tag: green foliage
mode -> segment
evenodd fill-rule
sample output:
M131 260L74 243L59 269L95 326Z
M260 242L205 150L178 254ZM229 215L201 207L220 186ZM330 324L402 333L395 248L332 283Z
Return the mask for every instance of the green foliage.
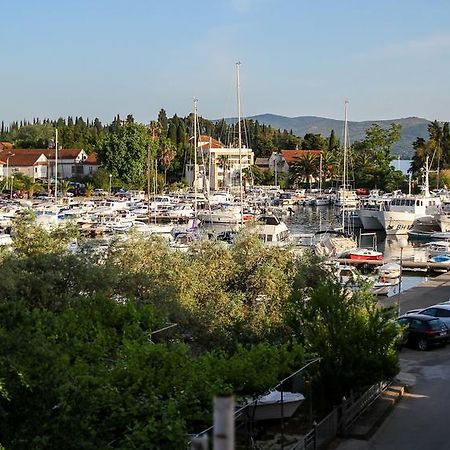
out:
M68 244L78 237L78 232L75 224L70 222L66 224L47 230L40 226L35 221L35 215L31 212L26 212L20 217L14 220L13 226L14 238L14 244L15 252L19 255L23 255L30 256L39 254L54 253L64 253L67 249Z
M335 404L352 391L357 391L379 381L394 376L399 370L397 354L395 344L399 331L394 321L394 310L378 309L373 299L373 294L363 289L355 293L349 293L337 283L329 280L319 284L310 291L309 295L302 298L298 292L294 293L292 300L299 325L298 329L304 339L306 349L315 352L323 358L318 378L318 389L328 401Z
M103 136L98 143L98 156L103 166L107 171L120 179L124 183L131 186L140 187L144 184L148 150L150 146L150 138L148 130L145 126L131 122L127 122L110 133Z
M47 123L46 124L26 125L12 131L9 137L14 143L17 148L47 148L49 142L54 136L54 128L51 124Z
M316 257L308 253L298 258L289 249L265 247L251 228L239 235L237 242L231 249L213 241L195 243L186 253L171 250L163 240L132 235L126 241L113 241L105 254L98 254L91 248L72 255L65 249L72 236L71 228L46 231L35 225L31 216L15 222L15 251L2 255L0 263L0 442L7 448L65 448L69 449L130 448L178 449L185 447L188 432L205 428L211 421L212 398L216 393L232 392L240 396L257 396L303 365L308 353L324 357L316 380L329 405L350 391L390 376L399 368L393 345L397 331L388 320L390 312L377 310L366 292L345 295ZM160 332L168 323L177 323L174 328Z

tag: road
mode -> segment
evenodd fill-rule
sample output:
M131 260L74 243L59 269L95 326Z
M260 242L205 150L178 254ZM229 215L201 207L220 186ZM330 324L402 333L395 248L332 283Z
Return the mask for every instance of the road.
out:
M338 450L444 450L450 448L450 441L448 433L449 422L450 388L450 345L445 348L438 348L425 352L409 349L403 349L401 355L401 364L402 370L416 377L416 384L400 401L388 417L369 441L349 439L344 441L338 446Z
M400 354L401 371L415 378L415 384L401 400L369 441L353 440L345 440L340 443L337 450L440 450L450 449L449 427L450 383L450 345L444 348L438 348L425 352L412 349L403 349ZM427 306L450 299L450 273L439 276L402 294L400 301L401 312ZM392 304L392 300L388 299L383 301L385 306Z

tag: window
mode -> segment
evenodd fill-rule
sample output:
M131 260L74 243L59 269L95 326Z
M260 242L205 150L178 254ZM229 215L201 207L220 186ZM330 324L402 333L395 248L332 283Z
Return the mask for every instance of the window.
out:
M430 308L421 312L421 314L424 314L430 316L436 317L437 315L437 309L435 308Z
M450 318L450 310L446 309L444 309L438 308L436 311L436 317Z
M417 319L413 319L411 323L411 329L419 329L423 328L424 325L422 321Z

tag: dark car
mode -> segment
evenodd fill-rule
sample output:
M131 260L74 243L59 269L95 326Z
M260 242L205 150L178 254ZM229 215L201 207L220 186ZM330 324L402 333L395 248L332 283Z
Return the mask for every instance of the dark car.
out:
M426 315L418 314L410 314L399 317L397 321L398 324L405 327L405 331L399 343L400 346L407 345L415 347L421 350L426 350L433 345L445 345L448 341L449 335L449 331L446 325L438 318Z

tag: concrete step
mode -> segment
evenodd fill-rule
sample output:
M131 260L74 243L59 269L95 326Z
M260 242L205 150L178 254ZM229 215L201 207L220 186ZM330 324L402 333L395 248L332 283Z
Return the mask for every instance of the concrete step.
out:
M368 440L371 437L404 394L404 387L397 385L390 385L374 402L355 422L351 427L348 433L349 437L356 439Z

